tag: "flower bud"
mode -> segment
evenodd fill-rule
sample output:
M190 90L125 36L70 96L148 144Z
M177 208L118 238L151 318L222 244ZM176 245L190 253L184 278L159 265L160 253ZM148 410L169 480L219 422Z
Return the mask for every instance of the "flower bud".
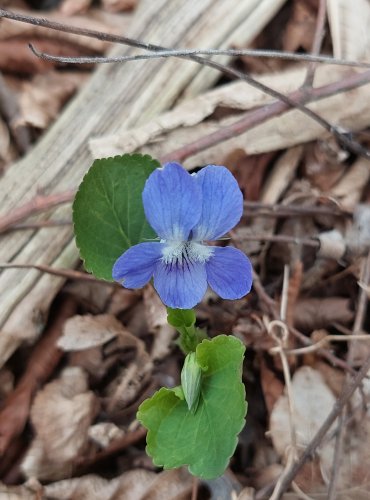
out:
M191 352L186 356L183 367L181 373L181 382L184 395L186 401L189 409L191 412L195 413L197 409L199 401L201 385L201 380L202 372L201 368L197 362L195 352Z

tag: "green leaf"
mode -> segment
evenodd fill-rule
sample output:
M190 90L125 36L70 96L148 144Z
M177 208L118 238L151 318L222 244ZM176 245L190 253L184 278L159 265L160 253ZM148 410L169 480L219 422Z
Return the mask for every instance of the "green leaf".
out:
M237 445L237 436L244 426L247 407L245 400L245 390L241 380L241 370L245 346L235 337L222 335L210 340L205 340L197 346L196 353L197 362L203 370L201 383L199 404L195 413L189 411L186 401L178 397L178 389L162 388L139 406L137 417L148 430L147 439L147 452L152 458L155 465L162 466L167 469L188 465L191 473L199 477L211 479L222 475Z
M73 218L76 243L87 270L99 278L112 281L112 268L117 258L130 247L147 239L157 237L145 219L142 201L142 192L147 178L160 164L148 155L132 154L95 160L81 183L73 204Z

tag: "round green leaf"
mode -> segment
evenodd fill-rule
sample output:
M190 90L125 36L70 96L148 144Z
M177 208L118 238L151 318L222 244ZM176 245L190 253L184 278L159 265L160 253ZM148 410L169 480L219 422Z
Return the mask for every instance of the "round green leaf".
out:
M145 217L142 200L142 193L146 180L153 171L161 165L148 155L132 154L95 160L81 183L73 204L73 218L76 243L87 270L99 278L112 281L112 268L118 257L131 246L156 236Z
M179 398L177 390L162 388L139 406L137 417L148 430L147 439L147 453L152 457L154 464L168 468L173 468L188 464L191 473L199 477L211 479L222 475L237 445L237 436L244 426L247 407L245 399L245 389L241 379L241 370L245 346L235 337L222 335L210 340L204 340L196 349L197 362L203 370L198 408L195 413L189 411L186 401Z

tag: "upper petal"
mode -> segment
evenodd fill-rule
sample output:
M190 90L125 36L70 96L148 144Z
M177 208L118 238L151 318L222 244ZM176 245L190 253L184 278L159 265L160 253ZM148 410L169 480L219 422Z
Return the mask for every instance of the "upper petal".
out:
M171 240L183 241L187 240L191 229L195 226L199 219L201 210L201 191L200 187L193 177L177 163L166 163L163 168L157 169L151 174L146 182L143 192L143 201L146 218L155 231L162 239Z
M154 270L157 263L161 257L164 245L158 242L146 242L132 246L118 258L113 267L112 274L113 279L122 283L123 286L127 288L141 288L150 280L153 275Z
M213 247L214 252L211 258L206 262L207 280L209 285L221 298L228 299L238 299L249 293L252 285L252 267L250 262L246 255L239 250L232 247Z
M180 309L191 309L201 301L207 289L207 282L205 264L198 262L188 262L181 264L177 263L173 264L166 264L162 261L158 263L154 273L154 286L158 293L163 303L167 306Z
M243 197L236 180L227 168L221 166L209 165L196 174L195 178L202 190L202 210L200 218L198 222L192 231L192 239L199 240L209 240L216 239L222 236L235 226L239 221L243 212Z

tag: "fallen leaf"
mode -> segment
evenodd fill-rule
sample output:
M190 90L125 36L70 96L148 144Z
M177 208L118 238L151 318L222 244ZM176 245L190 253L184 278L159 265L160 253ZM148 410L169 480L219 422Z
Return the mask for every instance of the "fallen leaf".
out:
M103 7L107 10L111 12L118 12L122 11L131 10L135 8L138 0L102 0Z
M20 112L20 124L25 125L29 125L41 129L45 128L57 117L60 110L67 100L81 87L88 77L87 73L75 72L71 72L49 71L49 72L37 75L30 81L25 82L19 98Z
M291 52L304 49L306 52L310 52L312 46L316 25L316 12L307 2L300 0L299 1L295 0L293 3L292 14L287 25L283 36L282 43L283 50Z
M96 475L89 475L57 482L44 487L45 495L49 498L58 498L58 500L142 500L184 500L190 496L193 478L183 468L175 470L164 471L159 474L152 472L138 469L129 471L113 479L109 480Z
M260 199L261 189L263 182L265 173L271 161L275 155L275 153L266 153L259 155L247 155L244 150L239 149L232 151L221 163L227 165L231 172L237 180L240 188L243 193L244 199L251 201L255 201Z
M294 313L294 324L297 329L309 332L313 330L324 329L336 322L344 324L348 324L354 317L354 313L350 308L350 299L339 297L328 297L324 298L308 298L300 299L297 301Z
M306 447L322 424L334 406L336 399L332 392L326 384L321 374L317 371L309 367L302 367L296 371L292 379L292 391L294 411L293 420L296 431L297 446L300 451ZM287 395L283 395L277 401L272 411L270 418L270 432L273 445L280 456L284 457L288 448L291 444L289 405Z
M303 164L305 176L309 179L313 186L324 192L326 192L332 188L339 180L343 174L346 168L344 161L347 157L348 153L344 152L337 143L333 140L322 141L318 141L308 145L307 146L305 154L305 160Z
M89 428L88 433L89 438L102 448L106 448L111 442L124 436L125 432L121 429L111 422L103 422L93 425Z
M368 161L364 158L358 158L344 174L328 193L328 195L340 201L342 207L351 211L356 208L361 199L366 186L370 178L370 170L368 167Z
M351 418L351 424L344 427L342 446L343 446L338 474L337 487L337 496L338 500L346 500L350 498L362 498L366 499L369 488L370 444L370 412L369 408L370 396L370 384L369 375L363 379L361 390L357 389L351 399L348 416ZM332 467L333 458L331 452L327 448L334 441L333 437L327 446L325 443L320 452L320 465L324 477L330 478Z
M57 346L66 351L78 351L100 346L108 342L122 333L126 334L125 328L113 315L93 315L76 315L66 321L63 330L63 334L58 341Z
M153 345L150 353L153 360L160 360L166 357L170 353L174 337L176 333L174 328L167 323L167 310L152 286L149 286L144 289L143 297L145 309L145 313L148 325L148 330L154 334Z
M95 396L88 388L86 375L81 368L73 367L64 369L59 379L49 383L37 394L31 409L31 421L36 435L22 463L21 468L26 477L36 477L44 480L59 479L70 473L73 461L86 447L88 440L88 431L97 409Z
M282 394L284 390L284 385L277 377L272 370L269 369L266 364L262 358L260 366L260 371L261 383L265 401L267 408L268 414L271 414L276 402Z
M59 5L59 10L63 15L70 16L78 14L83 14L87 12L93 1L94 0L63 0L60 6Z

